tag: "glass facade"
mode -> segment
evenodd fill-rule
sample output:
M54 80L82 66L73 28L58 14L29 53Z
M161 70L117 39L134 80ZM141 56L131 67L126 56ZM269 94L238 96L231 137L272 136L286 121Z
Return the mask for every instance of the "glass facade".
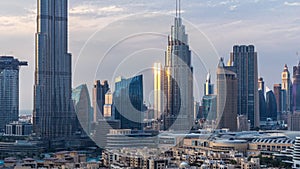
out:
M128 79L122 78L117 79L115 83L115 90L113 96L113 104L115 113L115 118L116 120L120 120L121 124L121 128L124 129L143 130L143 121L144 113L146 110L146 108L143 103L143 75L139 75Z
M0 59L0 132L4 132L5 129L5 125L9 123L14 121L18 121L19 115L19 67L22 66L26 66L28 62L19 62L19 60L12 58L14 57L6 56L1 56Z

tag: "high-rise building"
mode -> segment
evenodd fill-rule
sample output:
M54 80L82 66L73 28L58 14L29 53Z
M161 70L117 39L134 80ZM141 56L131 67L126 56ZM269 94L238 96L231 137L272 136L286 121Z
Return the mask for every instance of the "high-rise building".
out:
M174 24L171 28L171 34L168 38L168 45L167 50L165 56L165 65L164 72L165 70L164 83L164 91L166 98L165 102L166 106L163 117L163 130L190 130L192 126L193 114L193 69L191 65L191 52L189 48L188 41L188 36L185 32L185 27L182 23L181 13L180 8L180 1L176 0L176 6L180 9L176 8L176 15Z
M279 115L279 118L282 111L282 104L283 106L282 98L283 92L281 86L281 84L274 84L274 85L273 89L276 100L277 106L278 117Z
M265 83L263 78L261 76L258 80L258 90L261 90L264 95L265 92Z
M20 66L27 66L27 62L21 62L13 57L9 56L0 56L0 132L3 132L5 128L5 125L14 121L18 121L19 115L19 70Z
M285 103L282 108L283 108L284 113L285 112L290 112L292 110L291 107L292 88L292 84L290 76L290 73L288 69L288 67L285 63L284 69L282 73L282 89L285 93L285 97L283 99L284 101L283 102Z
M207 96L203 96L202 101L202 117L199 117L206 120L207 121L211 121L216 119L217 105L217 96L215 95L205 95Z
M104 118L107 118L105 119L113 117L113 94L110 90L105 94L105 98L104 111Z
M266 102L264 94L262 90L257 91L259 92L259 109L260 117L260 121L266 121L267 116L266 112L267 114L266 106Z
M288 129L291 131L300 131L300 111L295 111L297 112L289 113L288 116Z
M94 117L94 122L96 122L100 119L103 119L104 113L105 95L109 90L109 86L108 81L104 80L102 84L100 80L96 80L93 89L93 99Z
M211 76L209 72L207 75L206 81L204 85L204 95L207 96L205 95L210 95L214 94L214 86L215 85L211 84Z
M238 114L243 114L248 116L248 120L250 120L251 128L259 127L259 120L260 122L259 114L258 85L257 81L258 77L257 58L257 52L255 52L255 47L252 45L247 46L243 45L241 46L234 46L231 55L231 59L233 67L234 72L237 74L238 84Z
M93 121L92 119L93 119L91 104L90 97L87 86L86 84L83 84L72 90L72 100L73 98L75 112L77 116L80 127L81 125L81 130L85 132L85 133L89 135L91 132L91 125Z
M292 103L293 107L293 111L300 111L300 61L298 65L293 67L293 84L292 91L293 89L292 96L293 100Z
M269 90L266 94L266 115L268 115L264 118L270 118L274 121L277 121L277 107L276 98L273 92L274 91Z
M144 113L146 109L143 103L143 75L139 75L134 77L126 79L121 77L117 78L115 81L115 90L113 96L113 103L115 114L115 118L116 120L120 120L121 124L121 128L124 129L143 130L143 121Z
M154 102L153 106L154 110L154 119L156 120L161 118L161 114L163 113L164 109L164 100L163 85L164 73L163 68L161 63L154 63Z
M37 9L37 22L36 45L36 57L34 95L34 103L33 120L35 133L45 139L61 138L70 136L74 131L74 121L76 121L76 116L74 112L73 103L71 96L72 92L72 71L71 67L72 63L71 59L71 55L68 51L68 0L53 0L49 1L43 0L38 0Z
M237 80L236 73L226 69L225 64L224 66L223 58L221 58L218 66L217 73L217 114L216 123L219 129L224 128L229 128L230 131L237 131L237 85L238 81Z

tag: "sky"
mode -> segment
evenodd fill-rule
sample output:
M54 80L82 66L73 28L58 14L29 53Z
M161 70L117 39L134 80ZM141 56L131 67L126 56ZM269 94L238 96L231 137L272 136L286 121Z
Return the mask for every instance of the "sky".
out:
M130 76L141 73L145 74L145 86L147 90L144 101L148 102L153 97L151 90L151 75L153 62L164 62L164 53L166 49L167 39L175 13L175 0L69 0L69 51L73 57L73 88L83 83L88 83L90 93L94 79L108 79L112 87L114 78L121 75ZM190 45L193 55L193 62L195 81L195 99L199 101L207 72L211 72L214 78L218 57L224 57L227 61L233 45L247 44L254 44L258 53L259 76L263 76L267 87L272 88L273 84L281 82L281 74L284 64L288 64L290 72L293 65L297 65L300 57L295 54L300 51L300 0L295 0L182 0L182 14L183 22L186 26L186 31L189 36ZM20 68L20 109L33 110L33 95L35 52L36 12L36 0L11 0L0 2L0 55L12 55L23 61L28 61L29 66Z

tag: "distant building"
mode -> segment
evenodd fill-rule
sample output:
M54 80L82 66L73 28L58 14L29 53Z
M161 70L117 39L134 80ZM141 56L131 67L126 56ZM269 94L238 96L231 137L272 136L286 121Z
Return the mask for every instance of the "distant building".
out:
M292 91L292 82L290 77L290 73L288 69L288 67L285 63L284 69L282 73L282 89L284 92L285 97L283 99L285 104L283 106L283 108L282 106L284 112L288 112L292 111L291 105L292 101L291 103Z
M154 102L153 106L154 110L154 119L156 120L161 118L161 115L164 111L164 90L163 92L164 84L163 82L164 78L164 71L161 63L154 63Z
M288 115L288 129L291 131L300 131L300 112L294 112Z
M33 125L31 123L15 121L16 122L12 122L6 125L5 134L5 135L10 136L28 136L32 134L33 129Z
M223 60L223 58L221 58L217 71L217 118L216 122L219 129L225 128L229 128L230 131L237 131L237 81L238 83L237 78L235 73L231 71L226 69Z
M263 90L259 90L258 93L259 91L259 109L260 117L260 121L266 121L267 117L266 102Z
M95 143L101 148L105 148L107 145L107 135L111 129L120 129L121 125L120 124L120 120L114 120L106 119L101 120L101 119L97 121L99 122L95 124L95 128L94 133L92 138Z
M238 114L248 115L248 121L249 119L251 124L251 128L259 127L260 118L259 117L258 83L257 82L258 76L257 53L253 45L247 46L244 45L240 46L234 46L233 49L230 60L231 60L232 70L237 74L238 84Z
M292 95L293 97L292 96L293 100L292 103L293 107L293 111L300 111L300 61L298 65L299 66L294 66L293 69L293 90Z
M209 72L207 75L206 81L204 85L204 95L207 96L205 95L210 95L214 94L214 86L215 85L211 84L211 76Z
M121 77L117 78L115 82L115 90L113 96L114 100L113 104L115 113L115 118L116 120L120 120L121 124L121 128L124 129L143 130L143 123L144 113L146 109L143 103L143 75L139 75L134 77L126 79Z
M281 114L283 110L282 109L283 102L282 100L283 96L283 92L281 86L281 84L274 84L274 85L273 89L276 100L277 105L278 119L281 120Z
M93 99L94 117L94 122L96 122L100 119L103 118L104 113L105 95L109 90L109 86L108 81L103 81L103 83L102 84L100 80L96 80L93 89Z
M15 58L11 56L0 56L0 132L4 132L5 128L5 125L9 123L14 121L18 121L19 113L19 72L20 66L27 66L27 62L22 62Z
M237 120L237 125L238 131L249 131L250 129L249 120L248 122L248 117L245 115L238 115Z
M113 113L114 112L113 109L113 93L109 90L105 95L105 103L103 107L104 107L104 116L103 114L104 118L108 119L106 118L110 118L114 116Z
M199 112L200 103L196 101L194 101L194 120L195 122L198 118Z
M272 92L271 90L267 92L266 95L266 113L267 117L265 118L270 118L274 121L277 121L277 107L276 98L273 92L273 90Z
M86 84L83 84L72 90L72 98L74 103L74 107L80 127L79 128L87 134L89 135L91 132L91 125L93 121L93 117L90 99L90 97L87 86Z
M217 96L215 95L205 95L207 96L203 96L202 101L202 114L201 112L202 116L199 118L201 118L205 119L209 121L214 120L216 119L217 105Z

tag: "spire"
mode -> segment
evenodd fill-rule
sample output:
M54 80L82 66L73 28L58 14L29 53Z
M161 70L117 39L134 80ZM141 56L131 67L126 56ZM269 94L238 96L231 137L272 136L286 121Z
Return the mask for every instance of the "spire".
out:
M176 18L179 18L177 17L181 18L181 0L176 0Z

